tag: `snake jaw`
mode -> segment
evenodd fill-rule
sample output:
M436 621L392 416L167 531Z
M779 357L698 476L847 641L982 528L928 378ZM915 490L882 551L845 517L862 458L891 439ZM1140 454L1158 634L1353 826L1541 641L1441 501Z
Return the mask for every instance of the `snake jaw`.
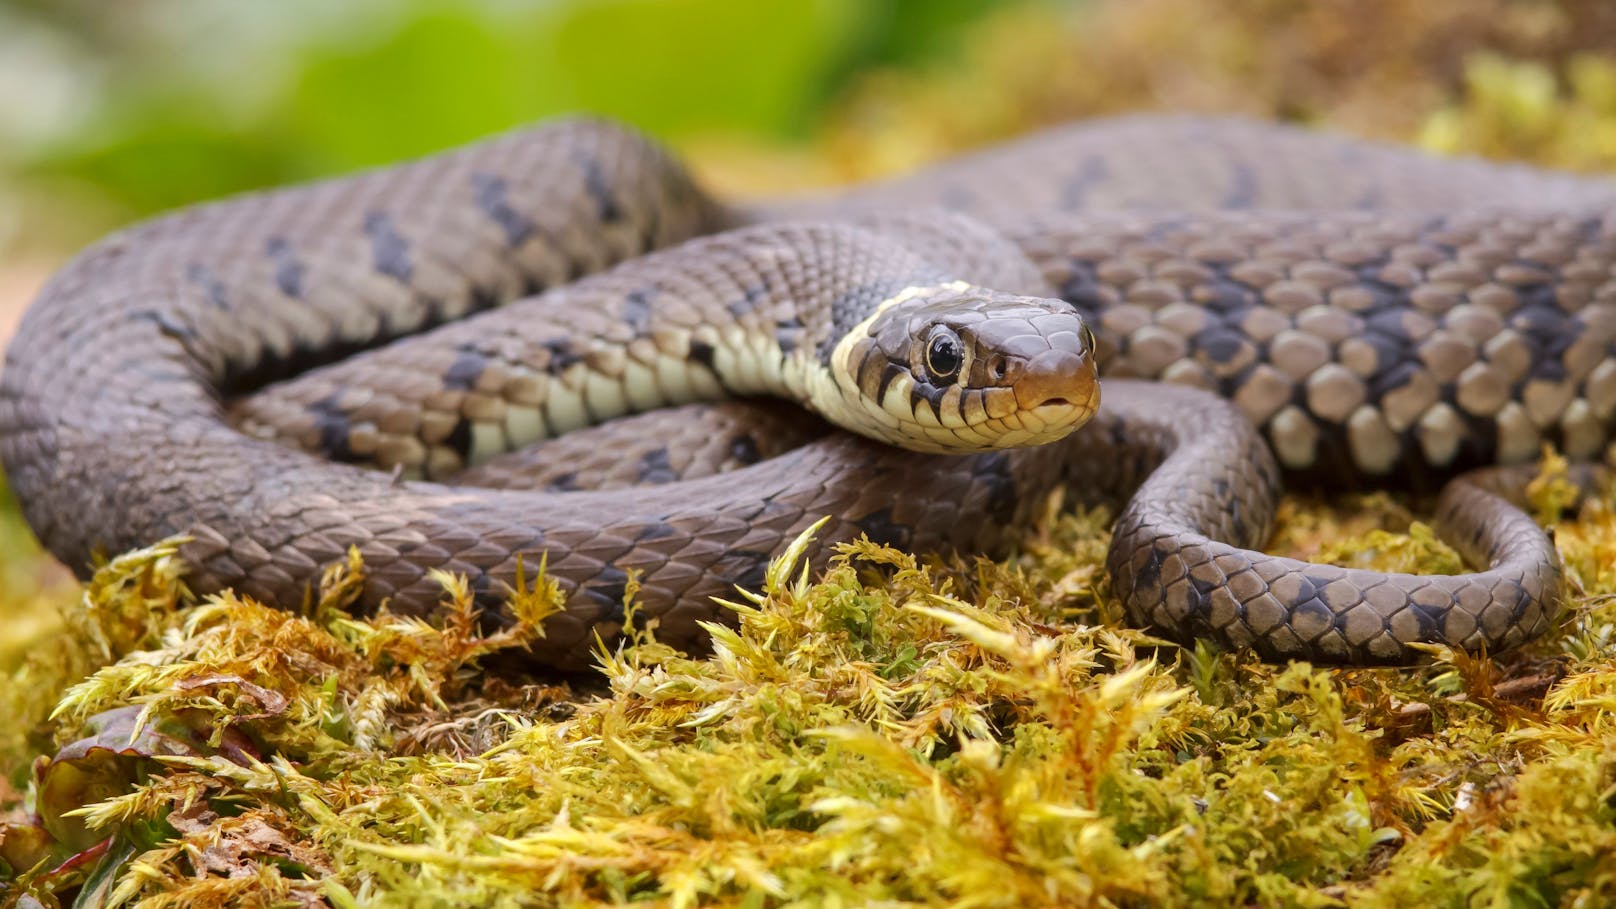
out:
M1086 423L1097 413L1100 403L1100 383L1096 380L1088 382L1088 387L1081 397L1064 397L1052 399L1023 412L1023 423L1032 425L1041 437L1040 443L1056 441L1065 437Z

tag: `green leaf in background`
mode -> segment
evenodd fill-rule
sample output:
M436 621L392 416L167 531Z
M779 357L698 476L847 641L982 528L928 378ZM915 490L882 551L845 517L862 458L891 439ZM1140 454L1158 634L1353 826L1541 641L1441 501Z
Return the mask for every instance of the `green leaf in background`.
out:
M670 134L695 129L723 128L777 135L801 134L827 91L829 76L855 55L881 4L850 0L612 0L572 6L557 22L547 51L571 101L585 108L623 118L657 132Z
M270 6L226 7L195 0L132 0L97 17L86 6L68 6L49 15L28 5L0 0L0 15L23 16L77 50L58 65L94 75L89 116L76 128L24 152L0 147L0 187L19 179L86 189L120 220L249 188L340 172L430 152L560 113L587 112L620 118L668 139L724 133L773 140L810 136L825 104L854 73L876 61L911 60L947 45L947 37L992 7L983 0L769 0L557 0L545 3L504 3L493 0L407 0L332 8L294 0ZM104 216L87 218L87 232L105 229Z
M869 8L854 0L783 0L763 4L742 0L608 0L604 2L554 4L516 15L467 15L462 4L425 4L393 33L369 45L344 42L312 51L280 119L302 147L321 150L323 169L369 164L433 150L546 116L581 111L621 118L663 136L718 129L780 136L802 130L826 90L829 75L855 45Z

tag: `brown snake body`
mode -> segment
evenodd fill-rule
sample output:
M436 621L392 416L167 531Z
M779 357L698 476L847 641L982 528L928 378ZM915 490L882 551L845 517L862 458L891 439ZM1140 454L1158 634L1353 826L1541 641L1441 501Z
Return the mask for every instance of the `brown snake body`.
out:
M1499 650L1545 629L1558 597L1558 559L1541 530L1479 483L1452 484L1437 509L1448 536L1481 572L1450 577L1379 575L1262 555L1280 471L1360 483L1446 477L1465 467L1529 461L1547 441L1584 460L1602 453L1616 412L1616 229L1611 188L1596 180L1468 162L1235 121L1129 117L1067 129L837 198L738 213L706 198L662 152L619 128L587 121L545 127L396 168L189 209L118 234L81 255L48 285L11 344L0 389L0 457L30 521L51 551L82 571L91 557L185 532L193 585L295 604L322 567L358 545L368 565L362 602L424 612L439 600L431 568L467 573L484 606L496 606L519 561L547 567L571 594L534 655L553 666L587 665L593 632L615 634L630 572L664 641L699 647L714 597L757 582L768 559L823 514L819 546L863 534L915 550L1000 548L1057 483L1115 497L1141 486L1119 519L1108 568L1131 616L1181 639L1205 636L1267 655L1353 663L1407 661L1420 641ZM780 408L661 409L730 395L790 395L818 382L905 400L965 440L994 420L1024 435L1084 403L1081 392L1050 387L1017 404L1011 391L963 392L862 363L905 340L877 336L876 309L913 304L916 286L1019 302L1057 293L1095 330L1105 382L1101 414L1063 442L967 455L913 453L837 431ZM959 371L974 383L1088 356L1068 314L1038 302L1004 341L1048 334L1049 353L1005 363L972 353Z

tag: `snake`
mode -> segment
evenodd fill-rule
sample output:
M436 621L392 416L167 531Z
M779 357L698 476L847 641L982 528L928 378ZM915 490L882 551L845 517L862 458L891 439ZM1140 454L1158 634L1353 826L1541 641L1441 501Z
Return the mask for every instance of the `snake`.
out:
M577 670L624 630L630 601L663 642L700 651L713 621L734 621L720 599L762 584L769 563L811 527L810 561L859 536L916 552L1005 552L1058 491L1117 508L1106 572L1129 620L1172 639L1332 664L1409 663L1433 643L1491 653L1531 640L1555 622L1563 579L1553 542L1519 507L1518 475L1550 444L1581 462L1603 455L1616 411L1616 189L1600 178L1466 159L1258 121L1178 115L1134 115L1069 124L895 178L816 195L739 203L710 196L670 152L628 127L590 117L558 120L402 165L190 207L117 232L81 253L51 279L19 324L0 376L0 459L26 518L47 549L83 575L103 556L180 534L188 584L296 609L327 567L356 548L364 565L356 609L429 615L443 602L442 571L462 575L488 623L511 622L505 603L519 573L541 568L567 596L531 650L539 665ZM1394 575L1263 554L1284 480L1332 489L1443 487L1434 520L1473 570L1458 575Z

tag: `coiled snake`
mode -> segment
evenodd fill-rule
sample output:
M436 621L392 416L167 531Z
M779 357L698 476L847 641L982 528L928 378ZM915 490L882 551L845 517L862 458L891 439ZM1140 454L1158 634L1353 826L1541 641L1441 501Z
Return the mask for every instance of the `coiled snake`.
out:
M628 130L595 121L564 121L400 167L188 209L114 235L82 254L49 283L11 343L0 391L0 456L30 522L52 552L82 571L92 557L184 532L192 585L296 604L322 567L357 545L368 564L362 603L423 612L439 600L430 568L467 573L483 606L496 607L519 562L546 566L570 593L566 611L550 619L536 658L564 668L588 663L593 632L616 633L631 572L664 641L694 647L734 584L755 585L768 558L824 514L818 546L862 534L918 550L1000 548L1056 484L1126 498L1107 567L1131 617L1181 639L1204 637L1273 657L1354 663L1407 661L1422 640L1500 650L1546 628L1559 590L1558 558L1541 530L1492 492L1493 478L1450 484L1437 509L1447 536L1481 572L1453 577L1385 576L1248 552L1267 536L1281 471L1344 483L1425 482L1469 467L1530 461L1546 441L1583 460L1602 454L1616 411L1616 230L1611 186L1592 179L1465 161L1240 121L1139 116L1070 127L839 197L743 210L708 199L666 154ZM830 429L817 418L752 396L804 396L820 415L874 438ZM1095 412L1094 367L1106 373L1102 408Z

